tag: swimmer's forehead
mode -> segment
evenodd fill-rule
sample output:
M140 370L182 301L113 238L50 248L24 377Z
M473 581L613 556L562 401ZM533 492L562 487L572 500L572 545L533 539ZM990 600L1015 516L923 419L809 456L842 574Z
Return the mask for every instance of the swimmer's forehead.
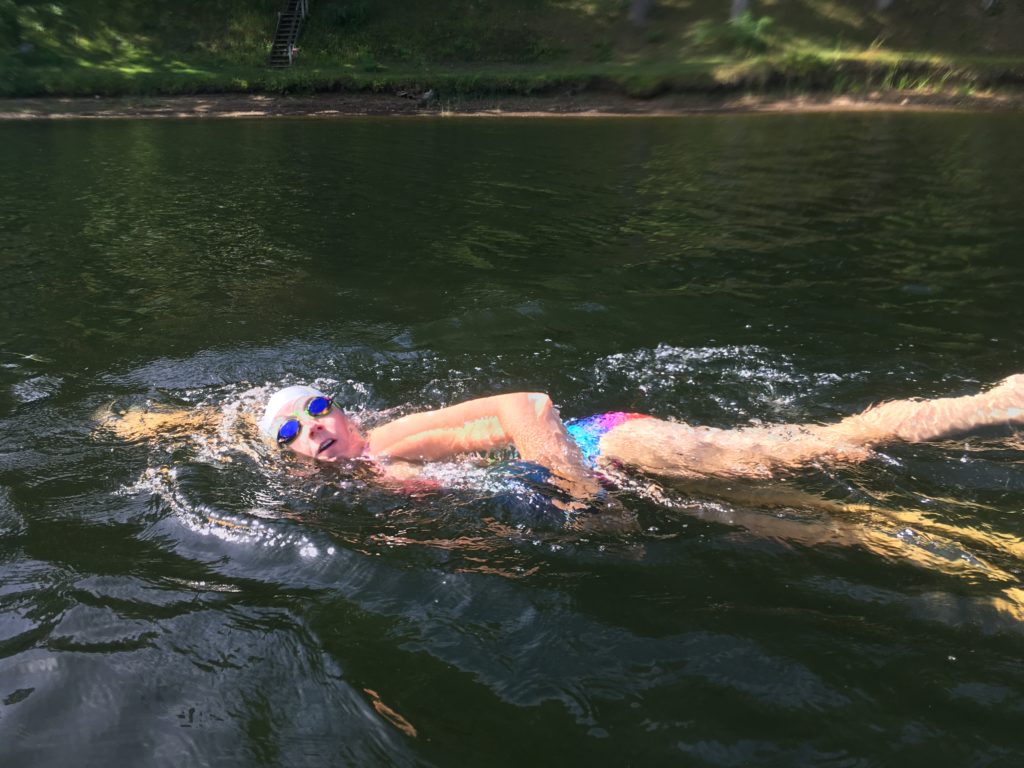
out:
M275 416L275 420L296 416L306 416L305 408L310 401L318 397L326 397L328 396L317 392L312 394L306 393L297 396L283 404L278 410Z
M284 404L278 411L279 414L293 413L297 411L302 411L308 402L319 395L309 394L303 394L295 397Z
M306 404L312 399L316 397L327 396L318 394L305 394L296 397L292 400L284 404L271 419L269 430L271 434L276 434L285 423L294 418L302 418L307 416L305 409Z
M271 435L288 415L300 413L307 402L312 398L319 396L324 396L322 392L312 387L301 385L297 385L277 391L268 402L263 416L260 421L260 429L264 434Z

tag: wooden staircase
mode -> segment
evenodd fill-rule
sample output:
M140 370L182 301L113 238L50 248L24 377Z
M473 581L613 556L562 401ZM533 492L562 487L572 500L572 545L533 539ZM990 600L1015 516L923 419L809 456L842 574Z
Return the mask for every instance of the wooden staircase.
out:
M278 20L269 60L270 67L285 68L291 66L295 57L295 46L302 23L309 13L308 0L286 0L284 10L278 13Z

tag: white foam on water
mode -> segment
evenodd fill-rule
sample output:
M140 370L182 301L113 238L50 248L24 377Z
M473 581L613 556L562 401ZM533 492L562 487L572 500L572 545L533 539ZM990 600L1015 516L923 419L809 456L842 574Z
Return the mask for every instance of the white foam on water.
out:
M11 393L16 400L22 403L36 402L51 396L57 393L63 381L61 377L46 375L39 375L11 385Z
M653 348L642 348L599 358L583 375L582 385L630 404L642 399L635 407L642 411L644 402L672 416L685 416L689 403L712 403L732 419L786 419L801 400L811 399L844 380L838 374L831 372L804 372L787 356L758 345L728 345L697 347L682 347L660 344Z
M242 514L223 514L203 504L192 504L182 494L178 485L177 471L173 467L147 468L134 483L120 487L114 494L125 496L148 494L161 500L186 529L202 536L211 536L226 542L267 547L292 549L304 558L312 559L334 554L334 547L323 548L300 531L293 531L286 523L278 524L276 516L271 510L253 508Z

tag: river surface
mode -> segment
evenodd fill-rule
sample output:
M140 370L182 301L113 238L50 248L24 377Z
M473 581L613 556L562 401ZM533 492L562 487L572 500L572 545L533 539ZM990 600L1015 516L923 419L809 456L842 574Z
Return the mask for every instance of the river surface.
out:
M364 425L477 396L525 389L549 392L566 418L624 409L713 426L833 421L884 399L968 394L1023 368L1024 116L888 114L563 120L415 119L37 123L0 125L0 756L3 766L608 765L763 766L1021 765L1024 760L1024 445L1011 428L934 444L886 446L861 466L819 466L757 484L688 487L628 474L609 481L610 503L567 519L543 481L508 455L428 467L436 483L396 488L357 468L318 468L263 447L248 425L269 391L305 381L334 393ZM219 414L216 428L122 438L101 425L127 409Z

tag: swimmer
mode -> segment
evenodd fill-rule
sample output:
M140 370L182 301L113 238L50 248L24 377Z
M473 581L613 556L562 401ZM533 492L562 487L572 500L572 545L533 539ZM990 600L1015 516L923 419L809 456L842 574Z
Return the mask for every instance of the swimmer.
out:
M521 459L549 469L552 483L578 500L592 499L600 490L598 471L615 466L652 475L685 480L767 478L816 463L855 462L871 458L871 447L890 442L927 442L992 427L1024 425L1024 373L1006 378L986 392L962 397L885 402L833 424L774 425L724 429L692 426L634 413L608 413L565 424L547 394L519 392L480 398L436 410L411 414L364 432L326 393L307 386L290 386L271 396L258 423L259 432L275 447L323 462L364 459L374 462L386 476L408 476L408 464L443 460L462 455L514 447ZM182 428L209 428L212 415L129 412L108 425L125 438Z
M519 392L475 399L445 408L408 415L363 433L332 399L325 394L307 386L292 386L276 392L269 400L259 424L261 434L282 448L319 461L332 462L366 457L385 466L394 464L394 460L419 463L442 460L465 454L482 453L513 447L522 460L543 466L551 472L552 482L575 498L590 498L601 490L597 478L585 465L581 449L570 437L551 399L545 394Z

